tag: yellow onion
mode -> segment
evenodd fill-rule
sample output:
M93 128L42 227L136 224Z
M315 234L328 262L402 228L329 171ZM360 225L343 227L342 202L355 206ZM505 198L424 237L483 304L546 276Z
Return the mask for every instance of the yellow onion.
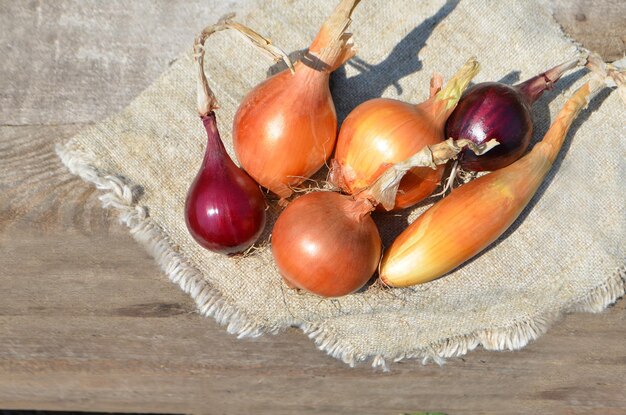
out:
M372 185L379 176L393 164L404 160L425 146L435 144L445 140L444 129L447 117L452 112L466 87L479 70L479 66L475 58L471 58L448 83L444 88L440 90L441 80L440 76L435 76L431 82L431 97L424 102L415 105L392 99L381 98L369 100L356 107L348 116L342 125L338 138L336 151L329 180L347 193L357 194ZM405 208L418 202L431 194L439 184L444 167L440 166L435 170L424 167L418 167L411 170L401 182L395 205L396 209Z
M295 75L286 70L271 77L250 91L243 100L235 116L233 131L235 153L242 167L260 184L283 199L290 197L293 188L321 168L333 152L337 134L337 118L329 87L329 74L354 55L351 38L345 31L351 22L350 17L359 0L342 0L324 24L304 57L295 64Z
M289 285L325 297L336 297L349 294L361 288L373 275L379 263L382 250L381 241L377 227L370 215L373 205L366 200L356 200L349 196L333 192L318 191L301 196L287 206L278 219L272 232L272 250L275 262L281 274Z

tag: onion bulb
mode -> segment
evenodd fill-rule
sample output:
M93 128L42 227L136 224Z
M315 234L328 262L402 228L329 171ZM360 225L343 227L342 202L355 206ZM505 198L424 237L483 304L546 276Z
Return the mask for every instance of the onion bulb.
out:
M329 78L331 73L354 55L351 37L346 31L351 21L350 17L359 0L342 0L323 25L304 57L295 64L295 71L293 75L286 70L269 78L249 92L244 98L235 116L233 131L235 153L243 168L260 184L283 199L288 198L292 193L292 188L298 185L322 167L333 152L337 134L337 118L329 87Z
M285 280L293 286L324 297L336 297L351 293L361 288L373 275L378 265L381 254L381 240L376 226L369 213L374 207L366 200L357 201L348 196L333 192L318 191L301 196L287 206L278 218L272 233L272 250L275 262Z
M197 106L207 134L207 144L203 161L199 171L188 191L184 210L187 227L192 237L203 247L212 251L228 254L240 252L251 246L259 237L264 227L266 219L266 203L260 188L247 173L235 165L226 150L218 132L214 109L218 108L217 100L208 85L203 66L205 40L217 31L233 28L241 32L251 41L277 57L287 57L282 52L271 46L258 34L229 21L223 20L207 28L196 38L194 45L195 58L198 64Z
M264 197L258 185L230 159L222 143L216 126L215 113L212 111L201 117L207 132L207 146L203 162L197 175L188 191L185 206L185 216L187 228L194 239L203 247L214 252L230 254L244 251L258 239L264 227L266 218L265 211L266 206Z
M486 156L477 157L471 152L464 151L459 159L462 168L469 171L492 171L509 165L524 154L530 142L533 130L531 106L545 91L552 88L565 72L577 66L579 59L575 59L559 65L520 84L512 86L497 82L486 82L477 84L468 89L461 98L457 106L446 122L446 136L456 139L463 138L469 139L478 144L488 139L497 139L500 145Z
M445 139L444 128L446 120L472 78L478 73L479 65L475 58L471 58L441 90L442 81L440 76L435 76L431 82L431 97L424 102L414 105L397 100L380 98L367 101L356 107L343 122L338 138L336 152L331 167L330 181L349 194L357 194L372 185L389 166L405 159L425 146L441 142ZM408 207L420 201L431 194L439 184L443 171L443 165L435 170L424 167L417 167L408 173L400 184L394 208L399 209Z

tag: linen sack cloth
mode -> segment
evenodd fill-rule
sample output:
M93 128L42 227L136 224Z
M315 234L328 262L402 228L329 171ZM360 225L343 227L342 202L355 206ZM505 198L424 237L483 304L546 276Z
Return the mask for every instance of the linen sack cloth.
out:
M574 311L600 311L625 293L626 194L622 179L626 175L624 110L617 93L606 90L596 97L572 127L558 161L526 210L508 232L482 254L449 275L432 282L404 289L384 289L375 283L352 295L329 300L288 288L275 269L268 240L279 209L270 207L267 229L251 254L234 258L212 253L200 248L187 233L183 212L186 193L201 163L207 139L196 111L196 68L190 50L121 113L78 134L57 151L70 170L101 189L104 206L119 209L121 221L128 225L132 234L150 250L168 277L194 298L201 313L227 326L229 332L242 336L255 336L297 326L313 340L321 350L351 365L367 360L374 366L387 367L388 362L412 357L440 362L447 357L458 356L481 345L490 350L519 349L540 335L563 313ZM368 99L383 96L418 104L428 97L430 76L437 70L447 79L473 54L483 66L475 82L501 80L510 84L522 81L576 55L578 47L563 35L546 3L509 1L365 0L355 9L351 28L359 55L333 75L331 84L340 123L355 106ZM219 100L218 128L233 159L231 134L233 115L244 95L267 76L270 63L232 31L217 33L207 41L206 69L211 87ZM306 48L337 1L278 0L270 2L252 0L239 7L237 19L270 39L288 53ZM533 141L539 140L566 99L589 75L582 69L566 76L534 105L535 129ZM374 214L386 247L432 200L401 214ZM219 15L206 22L213 25Z

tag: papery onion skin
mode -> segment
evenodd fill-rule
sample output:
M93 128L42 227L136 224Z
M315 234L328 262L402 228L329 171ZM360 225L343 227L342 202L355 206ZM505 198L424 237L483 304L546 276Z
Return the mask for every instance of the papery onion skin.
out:
M376 226L369 213L372 207L366 200L356 201L350 197L333 192L320 191L305 194L289 204L279 217L274 227L272 235L272 252L279 271L288 284L323 297L337 297L352 293L363 287L376 271L381 255L381 240Z
M258 185L242 170L237 166L228 155L221 140L216 126L215 113L211 111L208 115L202 117L208 136L205 156L199 171L188 191L185 206L185 217L188 230L194 239L203 247L214 252L229 254L241 252L248 248L257 240L264 228L266 219L266 206L264 197Z
M330 73L312 69L299 62L295 64L296 71L294 75L285 70L266 80L246 95L235 116L233 134L235 153L243 168L261 185L282 198L290 197L293 188L321 168L332 153L335 145L337 130L337 118L328 82ZM307 84L306 93L298 86Z
M393 99L380 98L370 100L356 107L348 116L343 123L339 134L336 152L334 157L343 173L344 190L351 194L356 194L369 186L392 164L404 160L425 146L435 144L444 140L443 129L445 117L436 115L433 106L437 105L432 99L420 105L414 105ZM402 181L396 199L396 209L408 207L431 194L437 187L442 177L444 166L439 166L436 170L426 167L413 168Z

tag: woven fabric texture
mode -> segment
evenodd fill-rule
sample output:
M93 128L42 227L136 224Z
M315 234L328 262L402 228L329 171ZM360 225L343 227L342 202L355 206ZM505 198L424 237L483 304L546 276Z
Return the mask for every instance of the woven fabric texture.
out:
M366 360L378 367L403 358L440 359L463 354L479 345L493 350L518 349L540 335L565 311L600 311L624 294L626 246L626 192L621 178L626 176L625 114L617 93L602 92L580 116L570 132L560 157L533 201L507 233L482 254L445 278L407 289L381 289L376 283L357 293L337 299L324 299L287 288L274 266L268 240L279 209L270 208L268 226L256 250L246 257L227 257L202 250L188 234L183 215L184 198L204 155L205 134L195 108L196 68L189 51L122 112L82 132L57 150L68 169L101 188L104 206L116 208L135 237L149 248L167 276L195 299L201 312L226 325L229 331L244 337L277 332L293 325L301 328L321 349L351 365ZM511 1L365 0L355 9L351 28L358 51L357 57L332 75L331 86L340 122L356 105L368 99L382 96L417 103L427 99L431 74L436 71L448 78L472 55L477 57L483 68L474 82L501 80L508 83L522 81L576 55L577 46L563 35L545 3ZM224 31L209 38L206 65L210 85L219 100L218 127L233 159L231 133L233 116L244 94L266 77L271 64L232 32ZM334 1L277 0L270 2L253 0L240 7L237 18L289 52L305 49L335 5ZM540 139L570 92L584 81L587 71L580 70L566 76L534 105L535 129L533 141ZM426 207L428 203L400 215L375 215L385 246Z

